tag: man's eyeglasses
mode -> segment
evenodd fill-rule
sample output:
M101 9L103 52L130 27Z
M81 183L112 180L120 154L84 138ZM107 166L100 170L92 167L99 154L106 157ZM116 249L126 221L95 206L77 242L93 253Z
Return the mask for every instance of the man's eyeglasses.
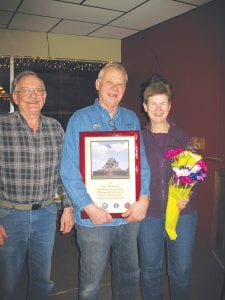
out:
M17 90L16 92L21 94L23 96L30 96L34 93L38 96L42 96L44 93L46 91L41 88L36 88L32 89L28 88L23 88L25 89Z

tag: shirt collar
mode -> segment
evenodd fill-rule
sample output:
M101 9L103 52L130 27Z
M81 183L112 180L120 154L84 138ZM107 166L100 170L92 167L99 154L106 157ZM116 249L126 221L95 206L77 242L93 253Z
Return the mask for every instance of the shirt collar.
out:
M25 119L22 115L19 110L15 112L15 116L16 116L18 120L22 125L27 127L30 128L27 123ZM42 116L43 115L40 115L39 128L42 128L43 127Z
M99 104L99 100L97 97L95 100L95 103L94 103L99 110L103 113L108 115L109 117L109 113L108 110L103 107ZM117 108L116 112L113 118L114 119L115 119L119 112L121 108L119 104L117 107Z

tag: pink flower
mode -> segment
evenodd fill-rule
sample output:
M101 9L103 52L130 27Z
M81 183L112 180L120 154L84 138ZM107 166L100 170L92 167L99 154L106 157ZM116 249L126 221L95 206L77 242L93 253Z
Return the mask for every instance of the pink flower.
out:
M181 148L177 148L175 149L169 149L166 154L166 158L169 158L174 157L178 155L182 152L183 152L183 149Z
M193 180L189 177L181 177L180 180L181 183L184 184L190 184L190 186L193 182Z
M203 160L200 160L198 163L198 164L203 171L204 172L206 173L208 169L207 166Z

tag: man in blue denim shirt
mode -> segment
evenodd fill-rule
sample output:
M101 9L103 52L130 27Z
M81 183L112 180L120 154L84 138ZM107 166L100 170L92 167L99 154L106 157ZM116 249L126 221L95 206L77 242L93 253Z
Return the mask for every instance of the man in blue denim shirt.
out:
M113 219L110 213L102 208L96 206L87 191L82 179L80 172L80 164L79 133L85 131L140 130L140 126L139 121L135 113L125 108L119 106L125 91L127 80L127 74L124 68L120 64L112 63L105 66L99 73L96 85L99 95L94 104L75 112L69 121L64 141L62 158L60 171L62 180L67 192L75 207L75 218L77 233L77 239L81 254L80 261L79 288L79 300L94 300L100 299L100 285L107 261L108 255L111 249L112 275L112 299L122 300L127 299L131 300L136 298L136 290L139 277L139 273L137 253L137 235L139 227L139 222L145 217L149 202L149 192L150 172L146 158L143 144L141 139L140 151L141 161L141 188L139 200L132 204L122 216L122 218ZM81 213L83 209L88 216L88 219L81 219Z

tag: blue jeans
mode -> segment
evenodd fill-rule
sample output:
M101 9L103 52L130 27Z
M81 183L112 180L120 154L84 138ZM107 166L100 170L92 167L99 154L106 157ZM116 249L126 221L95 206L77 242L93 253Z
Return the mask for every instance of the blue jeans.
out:
M28 267L28 282L27 299L31 300L43 300L48 299L48 296L53 287L53 283L50 279L51 265L51 260L55 236L57 211L56 204L54 203L47 207L37 210L19 210L3 208L0 208L0 223L5 229L8 236L4 244L0 249L0 294L1 300L13 300L17 299L16 292L17 287L20 281L21 275L27 257Z
M139 277L139 273L137 247L137 236L139 227L139 223L132 223L116 226L109 226L87 227L76 225L77 231L77 239L81 254L80 259L79 288L79 300L99 300L100 298L101 282L107 262L108 256L111 249L112 281L112 299L117 300L123 300L127 299L132 300L136 300L136 294Z
M166 235L164 227L165 225L165 219L162 217L148 217L143 221L141 223L138 238L141 274L141 291L143 300L159 300L163 299L161 291L161 280L163 264L164 246L166 239L168 272L169 280L170 294L172 300L189 300L192 263L192 254L195 236L197 217L196 212L188 214L180 215L176 230L178 235L177 239L173 241Z

